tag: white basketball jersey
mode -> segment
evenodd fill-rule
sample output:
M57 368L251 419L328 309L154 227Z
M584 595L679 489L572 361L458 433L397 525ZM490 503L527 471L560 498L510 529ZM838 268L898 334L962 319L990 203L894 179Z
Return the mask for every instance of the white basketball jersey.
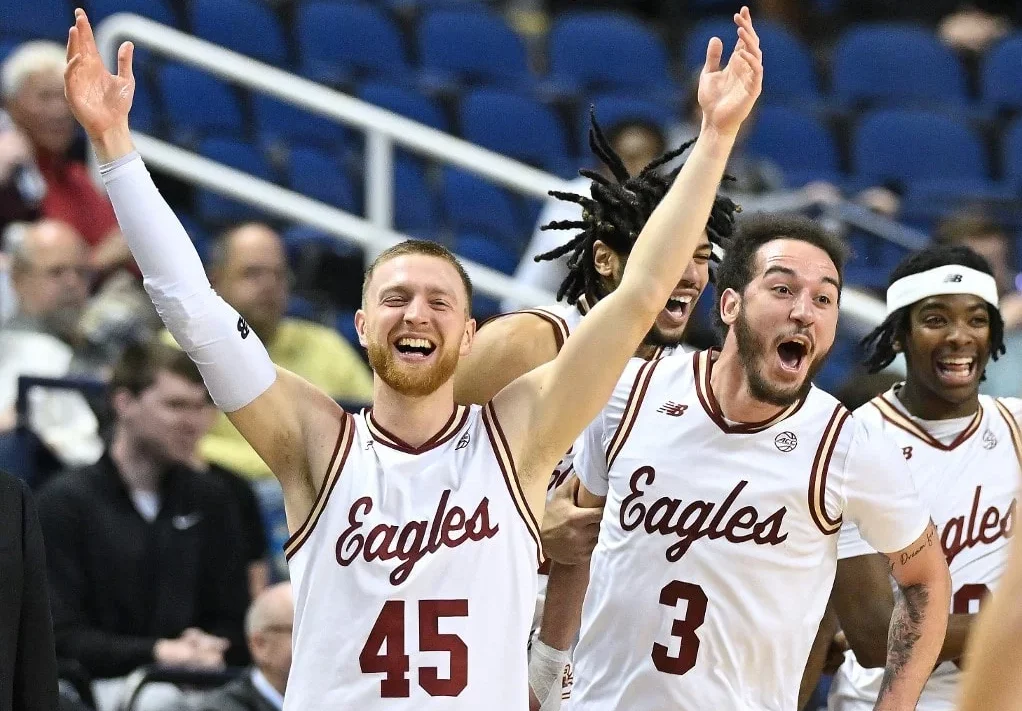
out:
M806 659L828 599L836 565L837 534L843 516L860 522L872 541L886 550L900 550L921 535L928 522L897 450L886 441L872 441L835 399L817 388L770 420L752 424L727 422L709 386L715 353L707 350L687 358L666 358L646 363L633 360L605 410L587 432L574 466L589 491L607 498L583 611L582 630L575 654L575 681L570 708L574 711L671 709L678 711L796 711L798 689Z
M421 447L411 447L378 426L369 410L355 416L346 414L331 469L307 522L297 531L286 547L295 594L294 650L285 703L287 711L402 709L526 709L528 696L526 649L536 593L536 568L540 556L538 527L527 507L505 439L491 405L481 407L459 407L443 429Z
M909 415L893 389L856 410L855 416L868 428L892 439L902 451L920 496L931 512L952 576L951 614L977 613L981 600L995 587L1006 564L1016 513L1020 479L1019 458L1022 451L1017 421L1022 413L1022 399L996 399L980 394L980 408L974 416L960 420L923 422ZM879 692L884 670L862 668L850 651L833 681L830 708L834 710L872 708ZM954 662L943 662L934 671L924 689L917 708L923 711L954 711L955 699L961 669ZM854 526L844 526L839 537L839 558L848 558L875 552L859 535Z

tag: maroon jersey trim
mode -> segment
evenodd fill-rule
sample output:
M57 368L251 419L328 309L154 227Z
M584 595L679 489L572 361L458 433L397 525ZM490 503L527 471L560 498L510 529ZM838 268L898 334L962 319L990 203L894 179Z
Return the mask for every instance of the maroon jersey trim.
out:
M814 459L808 490L808 499L810 515L818 529L826 535L837 534L842 524L842 517L830 518L826 508L827 478L832 458L842 428L850 416L850 412L839 403L835 408L824 431Z

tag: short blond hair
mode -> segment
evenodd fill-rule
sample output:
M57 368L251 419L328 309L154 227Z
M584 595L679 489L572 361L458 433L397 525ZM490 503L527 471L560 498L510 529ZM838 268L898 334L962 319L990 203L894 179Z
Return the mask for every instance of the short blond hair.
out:
M8 56L0 69L0 91L4 100L10 100L19 92L29 76L37 73L49 71L62 75L66 66L66 50L57 43L43 40L24 42Z
M364 306L368 288L375 271L380 265L398 257L413 254L435 257L448 262L456 269L463 283L468 301L468 308L471 309L473 290L471 280L461 262L452 252L442 245L431 241L415 239L408 239L385 250L376 257L366 270L363 283L362 300Z

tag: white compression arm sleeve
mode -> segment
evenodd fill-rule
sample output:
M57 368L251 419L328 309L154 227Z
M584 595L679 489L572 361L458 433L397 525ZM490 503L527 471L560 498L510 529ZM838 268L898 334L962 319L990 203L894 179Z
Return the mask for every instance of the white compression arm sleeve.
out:
M270 387L276 378L276 371L263 344L236 311L212 290L200 259L183 227L157 189L139 154L135 152L99 167L122 232L144 278L144 286L167 329L198 366L212 399L223 412L232 412L248 404Z

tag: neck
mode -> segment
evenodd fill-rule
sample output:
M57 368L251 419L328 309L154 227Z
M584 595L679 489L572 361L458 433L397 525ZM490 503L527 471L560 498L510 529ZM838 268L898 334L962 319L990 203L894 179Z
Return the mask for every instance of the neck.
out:
M725 418L734 422L749 423L764 421L780 413L785 408L758 400L752 396L746 372L733 339L728 339L713 365L710 380L710 389L717 401Z
M961 418L973 415L979 410L979 395L978 390L960 402L952 402L942 398L923 387L910 376L897 392L897 397L912 416L925 420L941 420Z
M148 492L152 493L157 491L166 465L147 455L137 443L129 437L122 427L117 426L109 450L109 454L116 466L122 479L131 492Z
M260 670L264 677L275 690L282 695L284 695L286 690L287 675L278 674L274 670L266 668Z
M374 379L374 398L372 408L373 416L377 423L388 431L413 447L420 446L436 434L448 422L455 407L454 399L453 378L429 395L418 397L405 395L393 389L377 376Z

